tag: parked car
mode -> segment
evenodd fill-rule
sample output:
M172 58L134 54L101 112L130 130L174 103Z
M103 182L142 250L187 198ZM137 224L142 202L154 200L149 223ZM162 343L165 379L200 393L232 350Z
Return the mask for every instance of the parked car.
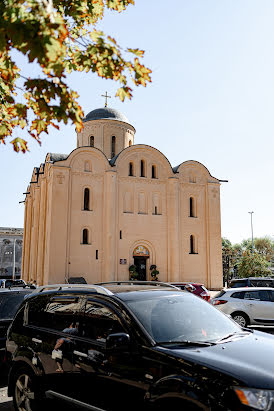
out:
M26 287L27 285L27 283L22 279L1 279L0 282L0 288L20 287Z
M211 300L210 299L210 295L209 292L204 285L205 284L200 283L186 282L173 282L169 283L183 290L185 290L187 286L190 286L194 287L187 290L194 293L194 294L199 296L207 301Z
M2 354L5 349L6 337L7 330L12 321L17 309L25 297L27 295L33 291L29 289L23 289L19 288L19 289L14 288L12 289L6 288L4 289L0 289L0 354Z
M78 408L91 409L95 406L105 410L198 410L274 410L274 364L273 355L274 337L268 334L242 328L231 319L201 299L191 293L179 290L173 286L157 282L140 283L133 281L122 283L103 283L99 285L61 285L41 287L23 301L8 331L6 350L7 359L10 366L8 392L13 398L15 411L33 411L45 403L44 398L59 399L67 404L72 403Z
M274 287L274 278L268 277L249 277L247 278L240 278L236 279L234 278L229 281L228 286L229 288L248 287Z
M211 303L221 311L226 314L228 314L238 323L243 327L250 325L274 325L274 288L264 287L244 287L240 288L235 288L225 289L221 291L215 297L211 299Z

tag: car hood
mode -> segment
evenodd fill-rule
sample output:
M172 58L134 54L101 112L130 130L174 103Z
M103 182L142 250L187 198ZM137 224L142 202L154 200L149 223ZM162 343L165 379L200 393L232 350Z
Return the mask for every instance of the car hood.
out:
M259 331L255 331L248 336L226 342L206 347L196 347L186 346L182 348L174 348L159 346L155 347L158 351L165 352L167 355L180 358L195 364L223 373L232 377L246 386L257 388L274 389L274 336Z

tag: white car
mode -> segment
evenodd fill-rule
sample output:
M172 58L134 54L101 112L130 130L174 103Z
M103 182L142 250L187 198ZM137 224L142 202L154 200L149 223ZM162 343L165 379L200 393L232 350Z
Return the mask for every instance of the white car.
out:
M241 288L234 288L224 289L213 298L211 300L211 304L224 313L231 316L237 323L243 327L250 325L274 325L274 288L266 287L245 287Z

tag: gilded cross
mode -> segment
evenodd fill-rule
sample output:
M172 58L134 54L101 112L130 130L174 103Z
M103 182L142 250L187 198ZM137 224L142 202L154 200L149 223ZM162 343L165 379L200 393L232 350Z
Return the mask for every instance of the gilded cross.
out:
M103 97L105 97L105 107L107 107L107 99L112 97L108 95L107 96L107 91L105 95L100 95Z

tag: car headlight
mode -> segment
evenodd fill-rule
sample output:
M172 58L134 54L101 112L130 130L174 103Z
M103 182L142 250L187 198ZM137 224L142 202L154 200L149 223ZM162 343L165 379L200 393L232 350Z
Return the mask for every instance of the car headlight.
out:
M234 390L242 404L253 408L257 410L261 410L266 411L271 410L271 408L274 398L274 390L268 390L248 388L238 387L234 387Z

